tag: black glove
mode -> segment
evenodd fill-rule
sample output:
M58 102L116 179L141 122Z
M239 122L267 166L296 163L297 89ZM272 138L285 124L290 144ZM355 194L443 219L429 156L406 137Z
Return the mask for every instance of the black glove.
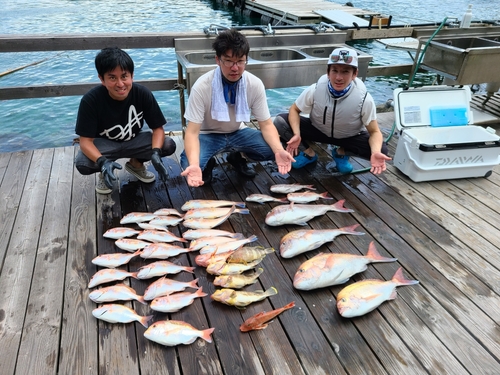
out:
M113 183L117 178L114 174L114 169L122 169L121 165L113 161L109 160L106 157L102 156L97 159L96 163L97 163L102 173L105 184L111 189L113 188Z
M161 180L161 181L166 182L168 178L168 172L161 159L161 150L158 148L154 148L152 153L151 160L151 161L159 176Z

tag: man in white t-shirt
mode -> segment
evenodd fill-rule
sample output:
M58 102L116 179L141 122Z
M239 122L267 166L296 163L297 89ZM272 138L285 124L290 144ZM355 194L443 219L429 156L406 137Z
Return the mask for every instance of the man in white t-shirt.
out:
M375 104L362 81L357 77L358 69L358 61L357 52L351 48L341 47L333 50L328 61L327 73L319 78L318 82L305 89L290 108L288 114L280 114L275 118L274 123L283 141L287 142L287 151L296 156L292 168L301 168L316 161L318 157L306 141L310 141L335 145L332 154L337 168L340 173L350 173L354 169L349 161L349 155L357 155L363 158L370 160L372 173L379 174L386 170L386 161L392 159L387 156L388 150L377 122ZM309 114L309 117L302 116L301 113Z
M284 148L271 118L267 103L265 88L261 80L245 70L250 47L245 36L233 28L219 33L212 46L216 53L217 68L201 76L192 87L184 117L188 120L184 138L185 149L181 155L182 174L190 186L197 187L210 182L216 154L229 151L227 160L240 175L253 178L257 173L247 164L241 153L256 161L275 160L280 174L286 174L291 168L291 163L294 159ZM258 122L261 131L248 127L243 122L250 122L250 115L254 116Z

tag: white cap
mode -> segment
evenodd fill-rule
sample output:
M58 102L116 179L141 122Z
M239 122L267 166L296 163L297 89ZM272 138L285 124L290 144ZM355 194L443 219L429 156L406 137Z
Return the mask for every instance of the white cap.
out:
M328 65L336 64L340 64L352 66L358 68L358 56L357 52L353 49L346 47L341 47L333 50L329 57Z

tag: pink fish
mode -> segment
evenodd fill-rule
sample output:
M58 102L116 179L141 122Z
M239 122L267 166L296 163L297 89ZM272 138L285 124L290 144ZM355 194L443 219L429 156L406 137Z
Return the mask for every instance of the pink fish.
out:
M113 239L118 239L126 237L130 237L138 234L139 232L140 231L131 228L125 227L116 227L114 228L108 229L103 235L103 237Z
M316 190L313 185L290 184L289 184L278 184L270 187L270 191L277 193L282 193L286 194L298 191L303 189Z
M168 243L152 243L145 247L141 253L139 257L146 259L164 259L178 255L184 253L191 251L190 249Z
M166 216L173 215L181 217L184 215L177 210L172 208L162 208L160 209L155 211L153 215L162 216L168 215Z
M194 240L191 241L189 247L191 251L199 250L204 247L207 246L211 246L215 245L216 246L224 243L236 241L239 239L235 238L234 238L222 236L217 236L219 237L204 237ZM240 239L244 239L243 235L242 234Z
M216 237L221 236L241 239L243 235L240 233L235 233L224 230L212 229L191 229L184 232L182 236L187 240L194 240L205 237Z
M211 328L203 330L198 330L191 325L182 321L170 320L158 321L154 323L145 331L144 336L150 340L166 346L175 346L181 344L191 344L199 337L207 342L211 343L212 341L211 335L215 328Z
M131 252L134 252L145 247L151 243L147 242L137 239L122 238L115 241L115 245L121 249L124 250Z
M97 289L93 291L89 294L89 298L96 303L111 302L120 300L121 301L137 300L139 302L143 304L147 304L147 303L142 296L138 295L134 289L124 284L119 284Z
M234 253L234 251L230 251L218 254L217 254L215 250L213 253L209 253L197 255L195 258L195 263L200 266L202 267L206 267L211 263L220 262L224 262L230 255Z
M132 309L120 304L107 304L101 306L97 308L92 311L93 316L99 319L112 323L128 323L133 321L137 321L143 325L144 327L148 327L148 321L154 317L152 315L148 316L140 316Z
M297 193L289 193L287 196L288 201L298 203L307 203L315 201L319 199L334 199L328 195L330 193L326 192L322 193L306 192L299 192Z
M295 274L293 284L296 289L303 290L309 290L334 285L342 284L348 281L350 277L367 269L367 265L371 263L386 262L393 262L397 260L396 258L390 258L381 256L377 250L373 242L371 242L366 256L355 255L351 254L321 253L306 261L301 265Z
M280 242L280 253L283 258L289 258L308 251L316 249L326 243L334 240L338 236L343 234L358 235L364 235L364 233L355 231L359 224L353 224L355 225L343 227L338 229L331 229L317 230L313 229L307 230L298 230L292 231L283 236Z
M259 330L264 329L268 326L267 322L268 322L286 310L294 307L296 302L292 302L280 308L267 312L261 312L249 318L242 323L240 327L240 332L247 332L251 330Z
M146 289L144 295L144 299L147 301L152 300L155 298L184 290L188 287L197 289L200 287L196 284L198 283L198 279L193 280L189 282L184 282L166 278L167 277L162 277L149 285Z
M167 226L174 226L178 224L183 221L183 217L173 216L159 216L148 222L152 225Z
M212 207L212 208L217 207L232 206L244 208L246 203L241 202L222 200L206 200L200 199L202 200L191 200L186 202L181 208L183 211L187 211L191 209L203 208Z
M161 297L156 298L152 301L150 305L152 310L168 313L176 312L183 308L192 304L196 298L207 296L207 294L203 292L201 286L196 292L192 293L186 292L182 292L176 293Z
M285 198L278 198L274 197L264 194L252 194L249 196L247 196L245 200L250 202L254 202L262 204L266 202L288 203L288 200Z
M131 259L141 254L141 250L137 250L136 252L132 253L121 253L105 254L95 257L92 261L93 264L103 267L111 268L115 268L128 263Z
M176 241L183 242L187 242L187 240L179 237L168 231L147 230L143 230L136 238L140 240L145 240L153 242L172 242Z
M128 277L137 278L137 272L129 272L121 270L114 269L110 269L106 268L99 271L95 273L89 281L88 288L91 288L101 284L116 281L122 280Z
M277 226L287 224L306 225L306 222L317 216L323 215L329 211L334 211L347 213L350 212L355 212L351 209L344 207L345 200L341 200L331 205L318 205L314 204L310 205L306 204L294 204L293 202L289 205L283 205L274 207L266 216L265 221L266 224L272 226Z
M222 207L218 208L212 207L208 207L204 208L192 209L187 211L184 217L185 220L190 219L201 219L199 218L209 219L218 218L226 215L232 207ZM251 212L245 208L235 208L234 213L244 214L248 214Z
M409 280L405 278L400 267L390 281L386 281L374 279L369 279L356 282L346 287L339 292L337 296L337 307L340 315L346 318L350 318L363 315L373 310L385 301L395 299L397 295L396 287L420 283L416 280Z
M120 221L120 224L129 224L142 222L149 221L155 218L156 215L152 213L146 212L131 212L123 217Z
M212 219L197 218L187 219L182 222L183 226L187 228L196 229L210 229L215 227L221 224L226 221L235 210L235 206L231 206L233 207L227 212L227 214L218 218Z
M248 243L254 242L258 240L258 238L255 234L245 239L227 242L220 244L216 245L206 246L200 249L200 254L212 253L215 251L217 254L239 249L239 248Z
M137 279L148 279L153 277L162 276L169 274L175 274L184 271L188 272L193 273L195 267L181 266L171 262L163 260L157 261L147 265L140 268L137 274Z

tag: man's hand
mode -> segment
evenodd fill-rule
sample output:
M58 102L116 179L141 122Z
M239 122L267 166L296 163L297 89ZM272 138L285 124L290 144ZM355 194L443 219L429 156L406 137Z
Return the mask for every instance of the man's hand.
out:
M161 159L161 150L158 148L154 148L152 153L151 160L151 161L159 176L161 181L166 182L168 178L168 173L166 168Z
M384 154L380 152L374 152L371 156L370 160L371 166L371 167L370 171L374 174L380 174L386 170L386 166L385 162L392 159Z
M96 163L97 163L102 173L105 184L111 189L113 188L113 184L117 178L114 173L114 169L122 169L121 165L113 161L109 160L106 157L102 156L97 159Z
M276 162L277 164L279 173L284 175L284 174L288 173L291 169L291 163L296 161L295 160L290 154L290 153L284 150L282 150L275 153Z
M203 185L204 183L202 179L202 172L200 167L195 165L191 165L193 166L188 166L181 174L181 175L186 177L188 185L194 187L198 187Z
M287 142L287 146L286 151L290 153L290 155L294 156L298 154L298 148L301 142L301 136L299 135L295 135Z

